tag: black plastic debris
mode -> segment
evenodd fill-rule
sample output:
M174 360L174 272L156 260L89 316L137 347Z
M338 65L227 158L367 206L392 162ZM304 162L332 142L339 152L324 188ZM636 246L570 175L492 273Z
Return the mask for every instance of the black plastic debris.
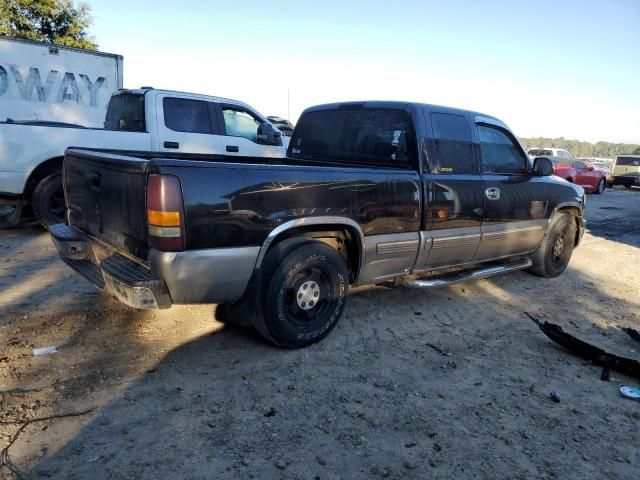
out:
M581 340L567 333L558 325L544 321L543 323L528 313L524 312L542 331L546 336L556 343L562 346L574 354L597 365L619 372L628 376L640 379L640 363L636 360L615 355L607 352L595 346Z
M623 332L624 331L634 340L640 342L640 332L631 328L623 328Z

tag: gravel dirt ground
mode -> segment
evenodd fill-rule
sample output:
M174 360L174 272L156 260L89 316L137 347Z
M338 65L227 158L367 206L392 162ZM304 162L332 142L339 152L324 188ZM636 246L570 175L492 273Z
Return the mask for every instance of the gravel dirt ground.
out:
M250 331L215 322L214 306L182 306L163 311L136 311L100 293L58 260L47 234L37 228L0 231L0 449L9 445L25 420L74 413L82 414L26 424L7 453L22 478L85 479L236 479L485 478L489 479L588 478L637 479L640 471L640 403L619 397L619 384L639 385L640 381L612 372L610 381L600 381L600 369L573 356L547 339L523 312L560 324L566 331L617 354L640 359L640 345L618 329L622 327L640 328L640 190L615 189L587 197L589 231L562 277L548 280L521 272L432 291L369 287L351 291L345 316L327 340L306 349L288 352L271 347ZM57 346L58 352L35 358L32 348ZM1 478L19 478L5 466ZM558 404L549 399L552 388L561 398Z

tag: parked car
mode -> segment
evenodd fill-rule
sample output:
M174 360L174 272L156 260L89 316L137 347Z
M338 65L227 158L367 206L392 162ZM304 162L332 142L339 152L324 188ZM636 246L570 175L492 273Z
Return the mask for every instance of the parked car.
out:
M184 155L223 154L230 156L255 156L275 158L284 157L286 151L280 133L262 116L247 104L234 100L195 94L148 88L133 90L121 90L113 94L109 102L103 128L84 128L80 126L47 122L0 122L0 144L4 145L0 157L0 205L11 205L15 208L9 216L10 223L18 223L24 207L30 207L38 220L46 226L63 221L65 209L62 188L61 166L65 149L69 146L100 148L125 152L170 152L173 159Z
M612 175L610 180L611 186L619 185L623 185L627 188L631 188L633 186L640 186L640 155L621 155L616 158L612 171Z
M92 283L135 308L169 308L172 304L217 303L222 318L255 327L265 338L282 347L303 347L324 338L335 326L346 305L348 286L394 281L410 287L430 288L522 269L544 277L556 277L564 271L584 232L584 190L553 175L552 162L542 157L532 165L510 129L498 119L474 112L405 102L357 102L310 107L300 116L285 159L209 156L174 158L169 154L120 155L73 148L66 151L64 175L68 223L51 226L50 234L63 260Z
M528 150L528 155L533 159L542 157L550 159L554 164L554 173L558 176L572 183L579 185L584 188L587 192L599 194L603 192L607 185L606 172L600 168L596 168L588 159L575 159L569 151L555 148L533 148Z

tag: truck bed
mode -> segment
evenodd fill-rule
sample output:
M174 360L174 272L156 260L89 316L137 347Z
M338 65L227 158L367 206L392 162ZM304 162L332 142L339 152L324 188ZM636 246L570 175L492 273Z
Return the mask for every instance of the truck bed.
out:
M175 175L180 180L184 201L187 250L215 248L231 248L262 245L269 233L286 221L317 216L335 216L346 217L361 225L364 235L416 232L420 230L421 207L420 182L418 173L409 169L374 168L352 165L337 167L329 162L322 164L297 160L216 155L189 155L185 157L166 154L134 152L135 156L85 149L68 149L65 158L64 178L70 224L120 250L143 260L147 259L146 188L147 177L150 173Z

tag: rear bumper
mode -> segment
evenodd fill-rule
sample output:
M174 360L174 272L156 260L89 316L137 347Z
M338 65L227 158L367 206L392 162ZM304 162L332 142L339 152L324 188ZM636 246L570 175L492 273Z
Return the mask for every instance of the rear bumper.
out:
M169 308L172 303L165 281L155 276L146 268L142 265L117 253L113 253L103 258L102 251L89 236L64 224L56 224L49 228L52 240L64 262L83 276L100 290L104 290L113 295L122 302L132 307L145 309L154 308Z
M108 291L125 304L138 308L168 308L173 304L186 304L223 303L236 301L243 296L254 270L260 247L248 247L171 252L149 251L147 263L137 262L114 251L105 252L105 246L79 230L64 224L50 226L50 234L62 260L100 289Z
M640 186L640 176L616 176L614 175L611 179L611 185L617 185L634 186L632 185Z

